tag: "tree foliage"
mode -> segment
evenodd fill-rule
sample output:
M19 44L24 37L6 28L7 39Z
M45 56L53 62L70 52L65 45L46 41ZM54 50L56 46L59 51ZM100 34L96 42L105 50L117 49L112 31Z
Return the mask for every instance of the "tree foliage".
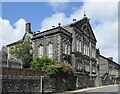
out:
M24 42L20 42L16 44L14 48L10 50L11 55L14 55L12 56L22 61L23 63L23 67L26 68L30 68L30 64L32 60L32 57L30 53L31 48L32 50L31 43L30 41L26 41Z
M38 69L43 71L43 75L50 75L55 73L55 69L52 68L54 67L49 66L55 63L55 61L51 59L46 56L44 56L40 58L39 57L34 59L33 60L31 64L31 67L34 69Z
M65 64L62 62L56 62L55 60L51 59L46 56L42 56L44 57L38 58L33 59L32 64L31 62L31 67L34 69L38 69L43 71L43 75L46 76L54 75L59 74L59 72L65 73L68 74L72 73L72 66L69 64Z

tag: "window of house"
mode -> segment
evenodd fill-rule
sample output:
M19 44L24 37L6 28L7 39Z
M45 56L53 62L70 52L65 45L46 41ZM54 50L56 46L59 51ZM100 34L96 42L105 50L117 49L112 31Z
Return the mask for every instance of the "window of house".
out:
M84 55L85 53L85 43L84 45Z
M93 67L92 70L94 72L96 72L96 68L94 64L92 67Z
M70 42L68 40L64 40L66 41L63 41L63 53L67 55L70 55L71 51L71 49Z
M50 43L48 45L48 57L51 58L53 57L53 45L54 44Z
M87 55L87 45L85 45L85 55Z
M78 63L77 69L82 70L83 66L83 64L82 63Z
M81 42L78 38L77 43L77 47L76 45L77 49L75 49L79 52L81 52Z
M88 71L90 71L90 67L89 64L86 64L85 66L85 70Z
M43 45L40 45L38 48L38 53L39 57L42 57L43 55Z
M65 44L65 54L69 53L68 52L68 46L69 45Z
M68 45L68 55L70 55L70 45Z
M96 50L94 44L92 47L92 57L95 58L96 56Z
M63 53L65 53L65 42L63 42Z
M89 45L88 47L88 57L89 55Z
M79 52L81 52L81 39L79 42Z
M77 40L77 51L79 51L79 40Z
M84 45L84 54L87 55L88 55L89 51L88 53L88 47L85 43Z

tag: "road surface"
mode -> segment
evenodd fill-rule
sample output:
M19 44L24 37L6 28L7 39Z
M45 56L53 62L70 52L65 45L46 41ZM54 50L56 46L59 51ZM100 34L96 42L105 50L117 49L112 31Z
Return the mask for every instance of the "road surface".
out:
M98 89L91 90L86 92L91 92L90 94L93 93L93 94L99 94L99 92L101 92L101 94L120 94L120 85L119 86L118 85L111 85L107 87L98 88ZM89 93L88 94L89 94Z
M73 91L68 92L70 91L66 92L56 93L54 94L120 94L120 84L119 86L117 85L108 85L110 86L105 86L93 88L91 88L80 90L82 89Z

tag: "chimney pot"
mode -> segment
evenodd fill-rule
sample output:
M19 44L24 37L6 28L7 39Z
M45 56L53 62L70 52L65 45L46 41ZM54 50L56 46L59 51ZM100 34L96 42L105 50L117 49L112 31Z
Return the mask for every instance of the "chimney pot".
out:
M51 26L54 28L55 28L55 26Z
M73 19L73 21L76 21L76 19Z
M109 59L113 61L113 57L108 57Z

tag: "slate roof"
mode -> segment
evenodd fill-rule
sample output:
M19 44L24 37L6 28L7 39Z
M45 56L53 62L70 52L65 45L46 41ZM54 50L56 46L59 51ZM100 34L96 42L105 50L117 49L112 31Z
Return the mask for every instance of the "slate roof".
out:
M79 20L66 25L60 26L50 29L40 32L36 33L33 33L33 38L31 39L35 39L41 36L39 36L39 35L43 36L41 35L45 36L47 33L49 36L50 32L48 34L48 31L53 31L59 28L60 28L66 32L67 33L72 34L73 30L71 27L75 26L80 23L83 24L87 21L88 21L88 24L91 30L90 29L90 33L91 35L89 36L93 36L92 39L93 37L95 41L97 41L94 34L90 24L89 21L90 20L86 17L83 17L83 18ZM22 39L15 42L7 45L8 46L9 46L13 45L19 42L22 42L24 40L26 33L25 33ZM51 34L58 33L56 32L51 32ZM62 33L64 33L63 31ZM83 30L83 32L84 32L84 31Z

